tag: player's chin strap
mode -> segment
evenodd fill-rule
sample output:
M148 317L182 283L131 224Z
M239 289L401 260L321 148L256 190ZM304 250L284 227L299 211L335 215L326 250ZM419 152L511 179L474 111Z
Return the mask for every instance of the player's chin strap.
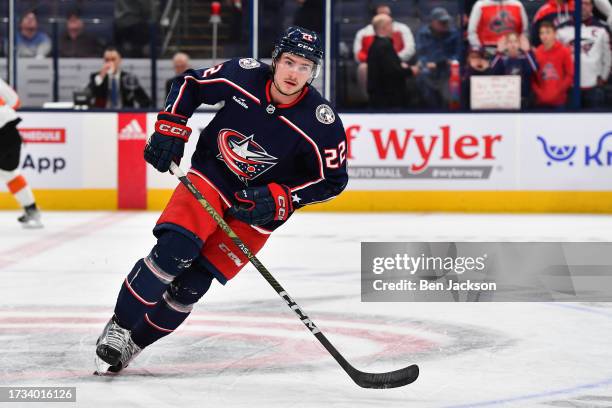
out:
M257 270L294 312L302 322L319 341L357 385L364 388L393 388L402 386L412 383L418 378L419 370L418 365L411 365L399 370L383 373L369 373L360 371L354 368L338 351L323 334L314 323L302 310L292 298L229 226L223 218L203 196L180 168L175 163L171 161L170 170L197 200L219 226L245 255Z

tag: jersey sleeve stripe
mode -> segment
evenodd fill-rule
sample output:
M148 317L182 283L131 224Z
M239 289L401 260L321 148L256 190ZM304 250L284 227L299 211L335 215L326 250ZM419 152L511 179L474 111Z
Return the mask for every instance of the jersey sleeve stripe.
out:
M273 231L267 230L259 226L249 225L252 228L258 232L262 234L268 235L272 234Z
M185 80L181 87L177 98L173 104L172 107L171 113L175 113L178 106L183 95L188 80L192 80L201 85L205 85L219 83L225 83L229 85L243 94L258 104L261 104L260 100L252 94L243 88L231 81L225 78L219 78L207 80L199 80L192 76L187 76L183 78Z
M337 197L337 195L333 195L335 196L332 196L322 200L308 202L306 205L310 205L313 204L326 202L331 200L336 197Z
M291 128L307 140L312 146L316 154L319 164L320 177L312 181L296 187L291 188L292 191L297 191L309 186L317 183L325 179L323 163L318 147L314 141L304 132L284 116L277 116Z

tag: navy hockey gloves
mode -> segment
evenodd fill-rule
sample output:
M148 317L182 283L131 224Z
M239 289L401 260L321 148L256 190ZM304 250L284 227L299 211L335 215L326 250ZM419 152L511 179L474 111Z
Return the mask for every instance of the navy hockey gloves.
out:
M271 183L266 186L248 188L235 193L235 197L240 202L229 209L229 213L237 219L251 225L263 225L273 221L285 221L293 211L291 192L288 186Z
M144 150L144 159L159 171L164 172L168 171L171 161L174 161L178 166L183 155L185 145L191 133L191 129L186 126L188 118L183 116L165 112L159 112L155 126L155 131L148 140Z

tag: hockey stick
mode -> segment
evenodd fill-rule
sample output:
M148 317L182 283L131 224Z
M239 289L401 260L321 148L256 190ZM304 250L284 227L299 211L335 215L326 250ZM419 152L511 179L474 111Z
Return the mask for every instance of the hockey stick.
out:
M364 388L393 388L402 386L412 383L418 378L419 370L418 365L412 365L399 370L383 373L369 373L360 371L354 368L338 351L323 334L314 323L301 309L278 282L229 226L216 210L212 207L179 167L171 161L170 170L198 201L225 233L231 238L234 243L246 256L259 272L297 315L302 322L319 341L357 385Z

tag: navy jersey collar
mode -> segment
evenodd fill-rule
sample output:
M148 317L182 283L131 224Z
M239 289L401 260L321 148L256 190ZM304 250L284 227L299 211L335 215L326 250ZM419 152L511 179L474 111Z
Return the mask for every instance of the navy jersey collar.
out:
M306 85L301 92L301 93L296 100L288 104L282 104L274 105L277 108L283 109L290 108L296 105L307 95L308 91L308 85ZM265 86L267 105L273 105L271 97L271 92L272 80L269 78Z

